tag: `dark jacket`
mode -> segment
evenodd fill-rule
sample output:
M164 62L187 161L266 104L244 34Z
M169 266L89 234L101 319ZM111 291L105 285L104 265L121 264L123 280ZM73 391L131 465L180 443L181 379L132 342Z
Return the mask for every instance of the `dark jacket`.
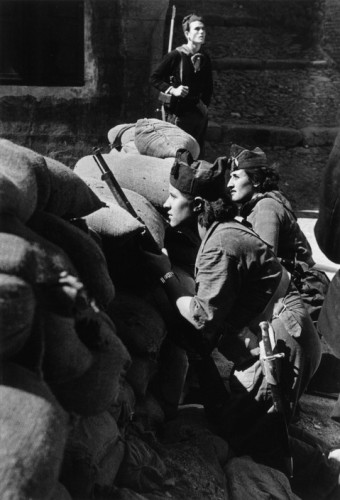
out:
M193 63L191 59L192 54L187 51L185 46L181 46L170 52L166 55L150 77L150 81L153 86L160 91L165 92L170 86L177 87L181 85L189 86L189 93L185 98L179 97L172 97L172 102L171 106L179 114L191 109L202 99L205 105L209 106L213 91L213 85L211 61L209 55L204 51L199 51L202 55L201 62L201 66L199 71L195 71ZM181 60L183 65L181 80Z

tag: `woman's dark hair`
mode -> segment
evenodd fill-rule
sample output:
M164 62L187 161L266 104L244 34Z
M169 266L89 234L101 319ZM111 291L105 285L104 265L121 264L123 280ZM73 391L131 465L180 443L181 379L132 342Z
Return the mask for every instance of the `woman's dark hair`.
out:
M222 198L220 198L215 201L204 200L204 208L202 212L198 215L198 222L202 227L209 228L215 221L222 222L226 222L231 220L237 215L238 211L237 206L231 199L228 193Z
M275 169L275 166L271 167L261 167L257 168L247 169L246 172L253 185L258 184L256 188L257 191L263 193L268 192L274 190L279 190L279 182L280 178L279 175Z

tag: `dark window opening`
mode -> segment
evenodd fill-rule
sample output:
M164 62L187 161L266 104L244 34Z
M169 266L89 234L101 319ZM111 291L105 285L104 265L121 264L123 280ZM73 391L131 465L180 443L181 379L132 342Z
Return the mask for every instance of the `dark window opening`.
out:
M0 84L6 85L51 86L84 86L84 0L0 0Z

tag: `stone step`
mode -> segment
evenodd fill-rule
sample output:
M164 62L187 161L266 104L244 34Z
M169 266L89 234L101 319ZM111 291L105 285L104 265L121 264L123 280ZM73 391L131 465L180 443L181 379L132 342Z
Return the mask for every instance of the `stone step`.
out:
M253 144L261 147L268 146L272 147L277 146L289 148L304 146L304 147L329 146L333 145L336 136L339 131L339 127L316 127L310 126L299 129L269 125L243 124L227 121L220 124L214 121L209 121L206 139L209 142L228 142Z

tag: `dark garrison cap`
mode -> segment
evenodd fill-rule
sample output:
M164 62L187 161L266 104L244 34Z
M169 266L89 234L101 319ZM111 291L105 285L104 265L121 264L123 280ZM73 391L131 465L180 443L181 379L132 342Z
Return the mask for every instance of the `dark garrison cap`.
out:
M224 195L225 191L225 175L227 164L227 157L218 157L213 164L203 160L188 162L188 157L183 150L178 150L175 161L170 174L170 184L184 194L190 195L194 197L199 196L210 201L214 201Z
M267 159L266 155L263 150L258 147L252 150L249 150L235 144L233 144L230 149L230 153L229 162L231 166L231 173L235 170L242 169L247 169L264 167L268 167Z

